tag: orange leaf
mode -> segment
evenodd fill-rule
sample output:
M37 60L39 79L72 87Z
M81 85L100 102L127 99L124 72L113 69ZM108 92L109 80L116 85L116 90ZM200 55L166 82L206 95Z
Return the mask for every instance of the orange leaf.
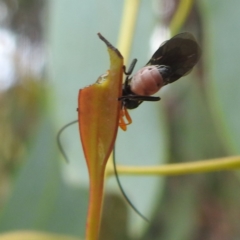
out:
M123 59L119 51L110 44L105 38L98 34L101 40L105 42L107 46L110 58L110 68L106 73L99 77L96 83L85 88L79 91L78 108L78 114L80 134L84 153L88 168L90 183L90 195L88 215L87 223L86 238L88 240L94 240L98 238L102 205L104 178L104 174L107 161L112 151L116 137L118 127L121 102L117 100L122 94Z

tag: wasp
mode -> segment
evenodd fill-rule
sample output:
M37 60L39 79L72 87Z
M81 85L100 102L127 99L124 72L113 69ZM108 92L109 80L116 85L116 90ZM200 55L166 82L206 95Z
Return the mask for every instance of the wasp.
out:
M193 68L199 60L201 56L201 49L194 37L191 33L185 32L179 34L164 42L160 46L145 66L139 70L132 76L131 75L138 59L133 60L127 73L124 66L124 72L126 76L122 91L122 95L119 99L122 103L119 122L119 125L125 132L128 125L132 123L131 118L127 110L136 108L144 101L158 101L162 98L150 95L152 95L159 91L162 87L170 83L172 83L184 76L190 73Z

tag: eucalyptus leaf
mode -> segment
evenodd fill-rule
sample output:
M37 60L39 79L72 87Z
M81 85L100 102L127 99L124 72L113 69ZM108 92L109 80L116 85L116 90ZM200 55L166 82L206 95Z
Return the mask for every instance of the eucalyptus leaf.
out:
M85 228L87 203L88 199L88 193L85 189L75 188L65 185L62 179L61 169L56 147L55 136L55 131L53 131L53 126L48 118L43 118L36 138L32 149L29 158L19 171L15 181L15 185L7 205L1 215L0 222L0 232L20 230L38 230L78 236L84 236Z
M231 3L221 0L205 1L198 1L201 3L204 25L205 40L204 51L204 65L206 69L206 83L209 97L209 101L216 125L218 127L219 135L224 143L228 147L228 151L233 154L240 154L240 113L239 109L240 97L239 91L240 87L240 82L239 78L240 74L240 69L238 65L240 58L239 52L240 48L239 42L240 34L237 30L240 26L239 21L239 12L240 2L236 0L231 1Z

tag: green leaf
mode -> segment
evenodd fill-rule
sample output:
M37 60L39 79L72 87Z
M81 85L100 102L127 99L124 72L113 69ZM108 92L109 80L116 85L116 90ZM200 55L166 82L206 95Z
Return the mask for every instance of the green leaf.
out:
M49 13L48 43L50 51L50 58L49 75L56 93L55 104L54 109L59 128L63 125L73 120L77 119L77 96L80 89L93 83L99 75L103 73L103 69L108 69L108 58L102 45L96 36L97 31L105 35L114 45L117 41L123 5L123 2L107 0L103 3L94 1L82 1L74 0L70 2L66 1L58 1L54 0L49 2ZM127 132L118 131L117 142L117 160L118 164L131 164L152 165L161 163L167 161L168 145L167 127L163 110L163 102L158 103L144 103L137 109L130 112L133 122L128 128ZM135 70L136 71L146 64L150 57L150 42L156 18L153 12L152 5L147 1L141 1L139 14L129 61L136 57L138 60ZM157 197L162 190L163 182L157 177L124 177L124 187L127 186L126 192L131 193L129 197L140 211L150 218L153 211L153 206L159 199ZM85 164L83 152L80 146L79 136L77 127L72 127L64 133L63 141L66 151L73 167L69 171L69 175L78 180L88 182L87 170ZM132 225L129 227L134 234L140 236L144 231L147 224L137 216L133 210L129 221ZM114 178L106 188L112 191L116 191L121 194ZM145 190L139 191L135 188L136 184L144 185ZM129 148L134 147L130 150L131 156L125 147ZM159 42L156 48L160 46L161 42ZM149 150L144 146L150 146ZM129 66L130 62L125 64Z
M30 154L29 158L19 171L11 196L1 216L0 223L0 232L20 230L39 230L79 236L83 236L85 231L86 213L88 197L87 191L79 188L71 188L65 185L61 178L60 163L58 158L55 139L56 139L52 124L49 119L43 119L39 128L39 131Z
M239 28L239 12L240 2L236 0L231 1L231 3L223 0L217 1L218 0L209 1L205 0L201 2L202 4L202 18L204 21L204 28L205 44L203 48L204 52L204 56L203 60L206 72L205 76L205 80L208 91L209 99L215 122L219 132L219 135L231 154L240 154L240 116L239 112L240 94L239 95L240 83L239 78L240 74L239 61L240 63L239 44L240 32L236 30Z

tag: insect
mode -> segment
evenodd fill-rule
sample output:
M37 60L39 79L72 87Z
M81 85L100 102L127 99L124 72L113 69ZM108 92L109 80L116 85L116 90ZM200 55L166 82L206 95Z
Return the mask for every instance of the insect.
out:
M188 75L198 61L201 55L201 49L191 33L185 32L186 33L181 33L164 42L153 55L146 65L133 75L131 75L138 59L134 59L131 64L127 72L125 66L123 68L126 78L124 83L122 86L122 96L117 100L121 101L121 108L119 122L120 128L126 131L127 127L132 121L127 109L132 109L136 108L144 101L159 101L161 97L151 96L159 91L162 87L179 79L183 76ZM115 152L113 149L114 157L113 156L114 164L114 169L117 181L121 191L127 201L130 205L143 219L147 220L135 207L128 198L123 189L120 182L117 171L115 159ZM60 140L60 136L62 132L67 127L79 121L77 120L64 126L59 132L57 138L59 148L65 159L68 159L62 147ZM105 78L103 74L100 78Z
M159 101L161 97L151 96L160 90L164 86L175 81L188 74L189 74L200 58L201 54L201 50L193 35L187 32L179 34L164 42L153 55L146 66L137 71L131 78L131 75L137 61L136 59L133 60L127 73L124 67L124 70L126 77L124 84L123 83L122 96L118 99L123 102L120 114L119 125L122 130L126 131L128 125L132 123L132 121L127 109L132 109L136 108L144 101Z

